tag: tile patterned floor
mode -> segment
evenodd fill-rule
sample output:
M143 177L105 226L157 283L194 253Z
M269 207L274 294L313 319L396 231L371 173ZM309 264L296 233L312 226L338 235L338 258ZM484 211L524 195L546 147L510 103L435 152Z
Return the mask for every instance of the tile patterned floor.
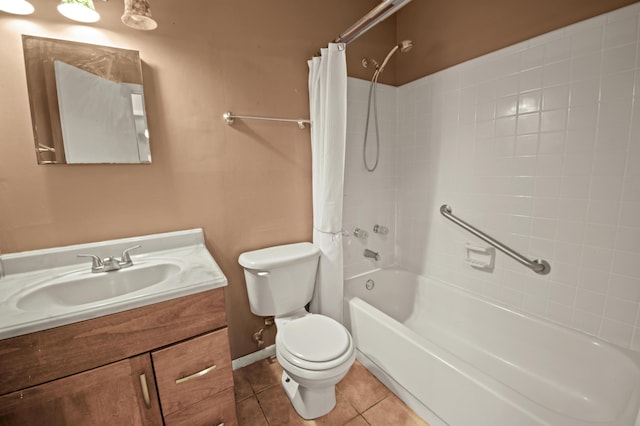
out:
M236 404L239 426L273 426L296 425L341 426L429 426L368 371L363 365L356 361L347 375L337 386L336 391L337 404L335 409L324 417L309 421L302 419L295 411L280 384L282 369L277 361L263 360L235 371L234 372Z

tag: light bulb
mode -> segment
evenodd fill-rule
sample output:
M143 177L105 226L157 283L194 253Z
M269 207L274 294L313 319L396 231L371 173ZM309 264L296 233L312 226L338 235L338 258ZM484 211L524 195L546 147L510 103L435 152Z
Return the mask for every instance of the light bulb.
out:
M85 23L91 23L96 22L100 19L100 15L96 11L94 6L92 0L63 0L57 7L58 11L64 16L72 20Z
M0 10L8 13L22 15L28 15L34 13L34 8L32 4L28 1L24 0L0 0Z

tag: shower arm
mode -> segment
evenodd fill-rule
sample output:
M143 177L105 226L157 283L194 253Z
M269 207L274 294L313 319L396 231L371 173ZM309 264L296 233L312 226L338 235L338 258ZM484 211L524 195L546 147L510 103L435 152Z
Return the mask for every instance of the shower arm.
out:
M541 259L531 260L476 228L462 220L452 214L452 208L448 205L445 204L440 207L441 214L456 224L489 244L510 257L537 273L543 275L550 273L550 267L549 263Z

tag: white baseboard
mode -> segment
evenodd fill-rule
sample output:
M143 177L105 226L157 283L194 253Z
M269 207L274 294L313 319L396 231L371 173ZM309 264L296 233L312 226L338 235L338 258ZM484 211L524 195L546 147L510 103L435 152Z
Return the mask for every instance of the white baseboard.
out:
M235 370L247 366L256 362L270 357L275 356L275 345L270 345L270 346L242 357L232 360L232 369Z

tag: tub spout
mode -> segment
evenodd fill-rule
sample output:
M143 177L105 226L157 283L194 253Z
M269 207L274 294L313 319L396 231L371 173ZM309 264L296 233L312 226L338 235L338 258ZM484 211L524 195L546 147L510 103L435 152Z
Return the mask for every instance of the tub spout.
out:
M365 249L364 252L364 256L367 258L371 258L377 261L379 261L381 258L380 254L377 252L367 249Z

